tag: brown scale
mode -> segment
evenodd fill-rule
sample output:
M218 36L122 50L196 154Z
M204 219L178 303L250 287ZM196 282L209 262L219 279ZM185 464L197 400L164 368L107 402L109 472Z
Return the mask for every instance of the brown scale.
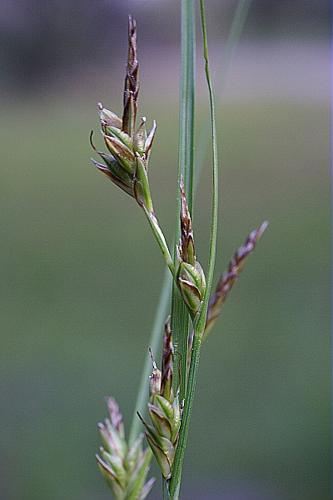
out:
M162 368L161 394L170 401L171 395L172 382L173 372L173 351L172 336L170 322L170 318L168 318L165 324L163 342Z
M122 130L131 136L133 132L135 125L137 110L137 101L139 90L139 80L138 82L139 64L137 58L137 34L136 21L129 15L128 24L128 58L126 72L124 92L124 106L122 122Z
M183 179L181 179L180 183L181 205L180 217L181 233L181 237L179 247L179 254L182 260L191 264L194 265L195 261L195 253L193 237L192 222L187 203Z

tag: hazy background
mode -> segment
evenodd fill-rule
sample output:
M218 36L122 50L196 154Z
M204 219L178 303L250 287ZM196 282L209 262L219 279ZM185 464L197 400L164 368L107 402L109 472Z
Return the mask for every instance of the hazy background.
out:
M100 444L95 423L106 415L103 396L111 394L117 397L129 425L164 268L157 247L137 206L90 166L89 131L98 128L96 104L99 100L120 113L126 49L126 17L129 11L138 18L141 71L140 113L158 122L158 132L151 161L151 184L160 221L171 240L175 212L178 118L179 2L172 0L119 1L103 0L3 0L0 6L1 201L1 225L0 472L0 499L6 500L105 500L111 496L95 465L94 454ZM221 320L204 349L184 474L184 500L309 500L330 498L329 391L329 163L330 159L329 100L329 1L254 0L241 41L228 72L222 93L219 82L224 74L223 52L236 1L207 0L209 35L217 93L222 195L217 272L221 272L248 232L266 218L271 224L227 302ZM208 231L210 160L208 155L195 210L195 231L201 259L205 263ZM198 46L198 137L207 119L207 97L202 75L201 50ZM159 487L155 486L151 499L160 499Z

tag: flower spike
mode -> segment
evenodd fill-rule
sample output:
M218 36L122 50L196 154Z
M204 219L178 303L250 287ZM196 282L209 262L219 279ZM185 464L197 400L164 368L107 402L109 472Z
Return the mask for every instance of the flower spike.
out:
M146 478L149 471L150 455L148 448L144 450L142 446L143 437L142 433L135 442L129 447L125 438L123 418L118 405L114 399L110 397L106 399L108 408L109 416L103 423L99 423L98 427L102 440L103 445L96 457L97 463L101 472L117 500L132 499L137 499L142 500L147 497L154 483L155 479L153 478L146 482Z
M96 153L100 156L104 163L100 163L93 160L93 164L108 177L115 184L131 196L136 199L140 206L145 207L152 212L152 204L149 183L147 174L148 162L156 129L156 124L154 120L152 130L147 135L146 126L146 117L142 118L139 126L136 131L137 100L139 91L139 65L137 57L137 29L135 20L129 15L128 24L128 57L126 70L122 119L112 111L104 107L102 103L98 103L98 109L102 136L108 153L104 153L97 150L92 142L92 135L90 139L91 144Z
M139 90L138 74L139 70L139 64L137 58L137 27L135 19L129 16L128 21L128 58L126 72L124 94L124 105L122 123L122 130L130 136L132 135L135 125L137 110L137 101Z
M91 146L104 162L102 163L92 159L94 166L108 177L113 183L135 199L144 212L165 260L174 278L175 277L174 264L163 233L159 225L153 206L148 175L148 164L157 126L155 120L148 134L146 128L146 117L142 118L138 128L136 130L137 101L139 89L139 83L138 78L139 66L137 58L137 34L136 21L130 16L128 22L128 58L126 70L123 111L122 119L113 112L104 107L102 103L98 103L98 109L102 136L108 152L106 153L97 150L92 141L92 133L90 137Z
M138 415L145 428L145 433L147 441L155 456L161 470L163 477L168 480L171 476L171 469L178 440L181 421L181 410L178 395L174 397L172 389L173 367L173 356L172 337L169 320L166 321L163 342L162 371L159 371L153 359L153 370L150 379L150 396L148 404L148 411L152 426L144 421L140 414Z
M194 244L191 218L188 207L184 187L183 181L181 178L180 185L181 204L180 219L181 235L178 247L179 268L178 269L178 278L177 282L184 301L188 308L192 318L196 315L199 310L204 297L206 286L205 276L202 268L196 257Z
M173 348L171 328L170 318L169 316L165 324L163 343L162 366L161 390L161 394L168 400L173 398L172 388L173 370L173 357L174 353Z

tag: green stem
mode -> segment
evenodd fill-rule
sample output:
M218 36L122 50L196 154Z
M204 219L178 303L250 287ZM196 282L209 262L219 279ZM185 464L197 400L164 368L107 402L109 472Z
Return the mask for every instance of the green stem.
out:
M167 480L165 480L162 476L162 496L163 500L168 500L169 498L168 488L167 484Z
M216 135L216 124L214 99L209 65L207 35L207 31L204 0L200 0L200 7L204 57L205 63L205 71L208 88L211 120L212 154L213 165L212 186L212 204L211 227L210 245L207 284L204 300L197 320L193 324L195 333L194 337L187 389L178 446L177 447L172 472L172 477L170 483L170 496L172 500L178 499L180 490L183 463L187 441L195 391L199 364L202 339L205 327L208 303L211 291L215 264L217 236L218 204L218 159Z
M175 272L175 268L173 260L170 253L163 233L159 225L156 217L153 211L148 209L143 205L143 209L145 214L153 233L156 240L159 246L166 264L170 271L174 278Z
M229 69L238 43L240 39L251 4L252 0L239 0L234 13L232 23L228 35L221 64L223 71L219 72L220 77L218 83L219 92L218 93L218 97L220 100ZM210 132L210 124L208 120L202 127L198 136L197 157L197 177L200 177L200 172L205 160L209 142ZM196 178L196 184L198 181Z
M212 175L212 205L211 224L210 247L208 264L207 283L203 307L202 308L200 314L199 323L203 323L203 328L205 327L206 317L208 304L211 292L214 273L216 254L218 215L218 197L219 193L218 178L218 156L217 143L216 120L216 115L214 97L210 71L208 49L207 30L205 11L205 0L200 0L200 8L203 43L203 54L205 62L205 71L208 89L211 125L212 155L213 170Z
M170 483L170 499L175 500L179 498L182 473L182 467L187 443L190 420L196 387L200 356L201 349L202 335L195 335L193 342L191 361L189 373L187 392L184 409L182 417L182 421L173 468L172 477Z
M177 203L175 245L178 244L180 233L180 224L179 220L180 208L180 200L179 187L181 178L183 178L188 205L191 214L192 214L193 202L194 158L194 133L195 119L194 115L195 101L195 0L181 0L181 77L180 100L179 129L179 159L177 193ZM187 342L190 320L188 312L175 283L172 291L171 324L174 346L180 368L175 370L174 383L175 391L180 385L180 400L184 399L186 392L186 381L187 371L186 367L187 353ZM175 246L174 251L174 264L176 269L177 261L177 250Z

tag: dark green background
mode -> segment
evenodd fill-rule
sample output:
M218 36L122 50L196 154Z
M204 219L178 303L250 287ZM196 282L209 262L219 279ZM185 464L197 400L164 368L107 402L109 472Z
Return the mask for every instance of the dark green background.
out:
M2 101L0 144L2 169L0 206L1 228L1 312L0 391L1 419L0 433L1 497L5 500L94 500L111 498L96 469L94 455L99 445L95 423L106 415L103 397L112 393L118 400L129 424L163 274L163 263L141 212L133 202L90 166L89 130L99 128L94 104L101 98L116 111L120 109L122 71L111 64L106 73L88 77L83 73L76 83L62 84L61 91L44 88L41 96ZM300 98L266 93L264 99L259 93L228 100L228 92L218 107L221 171L220 186L222 194L217 272L222 272L236 247L242 243L248 232L266 218L271 224L225 306L221 319L204 349L184 474L184 498L311 500L329 498L329 274L329 120L328 93L320 99ZM175 210L175 184L177 161L177 67L156 83L159 72L165 70L161 61L149 65L149 47L145 48L143 71L141 113L158 120L158 134L151 161L151 180L155 204L162 225L171 241ZM195 209L195 234L201 259L205 263L209 229L209 183L212 168L207 156ZM201 89L197 131L206 120L205 91ZM157 486L151 498L160 498Z

